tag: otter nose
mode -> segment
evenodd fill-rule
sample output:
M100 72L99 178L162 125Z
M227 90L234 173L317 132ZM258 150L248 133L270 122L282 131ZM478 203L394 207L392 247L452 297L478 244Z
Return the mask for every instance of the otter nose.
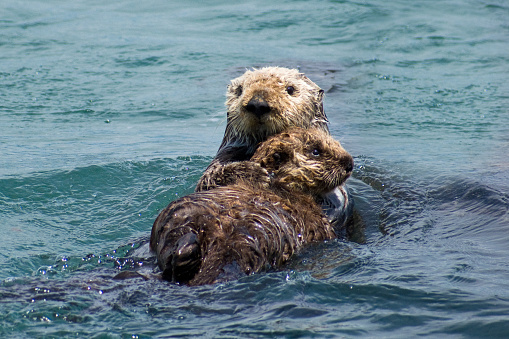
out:
M354 162L352 157L351 156L347 156L341 160L341 166L344 167L345 171L348 173L353 171L354 166Z
M265 114L269 113L271 109L269 105L264 99L259 96L254 96L248 103L245 107L247 111L248 111L259 117L263 116Z

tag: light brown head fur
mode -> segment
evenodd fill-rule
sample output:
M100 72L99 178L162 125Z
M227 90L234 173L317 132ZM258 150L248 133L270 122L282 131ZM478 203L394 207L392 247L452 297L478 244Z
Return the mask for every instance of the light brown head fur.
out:
M316 129L305 130L300 128L293 128L270 138L259 146L251 161L259 163L275 180L274 185L292 191L299 191L312 196L316 199L331 191L336 187L342 185L352 172L353 166L353 158L343 147L326 132Z
M260 69L248 70L241 76L233 80L228 87L226 104L227 108L227 124L225 134L220 149L226 146L247 146L250 153L254 151L256 145L271 136L292 127L308 128L313 127L328 131L327 118L323 110L323 90L297 70L278 67L265 67Z

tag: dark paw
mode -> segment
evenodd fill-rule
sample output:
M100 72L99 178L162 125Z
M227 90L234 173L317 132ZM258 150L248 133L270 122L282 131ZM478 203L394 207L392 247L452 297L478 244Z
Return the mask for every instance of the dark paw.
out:
M184 283L192 279L199 269L201 262L201 250L199 244L197 235L193 233L187 233L178 239L178 240L171 255L167 257L167 262L165 266L165 270L163 272L163 278L169 280L181 283Z

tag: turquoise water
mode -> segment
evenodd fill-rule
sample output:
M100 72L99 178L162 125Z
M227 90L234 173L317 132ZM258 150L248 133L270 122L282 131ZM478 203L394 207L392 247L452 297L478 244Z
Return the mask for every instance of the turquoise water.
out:
M0 336L5 337L98 337L102 338L205 337L331 338L336 337L509 337L509 31L509 5L504 1L326 1L192 2L177 4L166 2L32 1L0 3L0 258ZM349 184L365 226L363 243L335 241L308 247L279 272L267 272L224 284L191 288L151 279L112 280L121 269L151 273L155 263L144 245L156 216L171 200L189 193L218 148L225 126L224 94L229 80L243 73L246 68L266 65L297 67L326 91L325 109L331 123L331 132L355 158L356 168Z

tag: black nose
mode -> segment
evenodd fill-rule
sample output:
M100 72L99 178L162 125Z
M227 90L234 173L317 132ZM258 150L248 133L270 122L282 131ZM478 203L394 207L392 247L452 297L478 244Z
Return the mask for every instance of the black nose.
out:
M349 157L345 157L342 161L342 164L341 164L345 169L346 172L352 172L354 167L354 162L352 157L351 156L347 156Z
M254 114L255 116L260 117L265 114L270 113L271 109L269 105L264 99L259 96L254 96L248 103L245 107L247 111L248 111Z

